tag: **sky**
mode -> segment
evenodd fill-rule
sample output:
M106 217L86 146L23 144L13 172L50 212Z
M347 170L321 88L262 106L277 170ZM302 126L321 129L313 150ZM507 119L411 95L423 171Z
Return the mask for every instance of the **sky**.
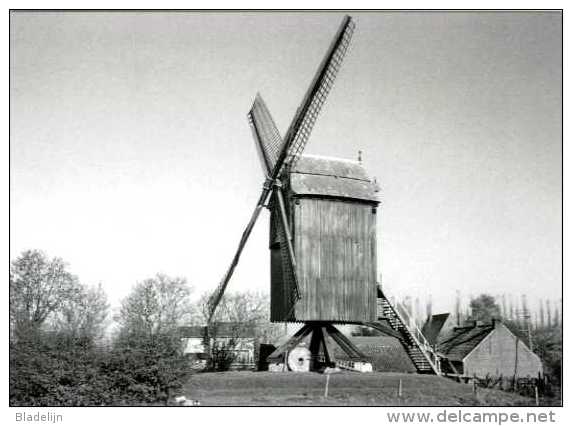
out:
M55 12L47 13L12 13L10 19L10 248L12 260L26 249L39 249L64 259L84 284L101 283L116 306L135 283L159 272L185 277L198 295L215 287L223 276L262 189L263 175L246 116L256 93L260 91L283 135L286 130L344 13ZM378 266L385 288L397 295L432 296L435 311L452 309L456 289L465 297L486 293L560 298L562 282L562 17L556 12L400 12L352 13L357 28L338 78L314 128L305 153L355 159L361 149L365 168L381 185L381 205L378 215ZM262 213L229 286L229 290L269 290L268 212Z

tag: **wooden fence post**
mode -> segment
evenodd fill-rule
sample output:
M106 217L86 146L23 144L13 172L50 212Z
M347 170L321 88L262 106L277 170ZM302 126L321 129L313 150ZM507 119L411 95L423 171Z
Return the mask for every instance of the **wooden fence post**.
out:
M326 382L324 396L324 398L327 398L328 396L328 391L329 385L330 375L329 373L325 375L327 376Z
M402 381L400 378L398 386L398 397L401 398L402 396Z

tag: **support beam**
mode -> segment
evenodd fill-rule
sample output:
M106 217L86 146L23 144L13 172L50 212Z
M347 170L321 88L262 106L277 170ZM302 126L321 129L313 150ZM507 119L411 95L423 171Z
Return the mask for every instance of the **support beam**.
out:
M272 361L279 360L284 352L288 352L295 347L307 336L313 331L311 326L307 323L299 330L286 342L270 354L267 358L268 361Z
M324 327L322 327L322 334L324 335L323 344L323 349L324 353L325 361L328 365L335 365L335 358L333 353L330 349L328 345L327 338L326 339L327 334Z
M269 363L278 363L282 362L287 363L287 354L310 335L309 349L312 357L311 370L318 371L325 366L338 366L344 368L363 372L372 371L371 365L367 356L360 351L349 339L330 323L322 322L308 322L291 338L269 355L267 359ZM336 361L330 346L329 347L327 337L330 336L339 347L347 354L350 359L349 361L340 360ZM323 362L321 357L323 353ZM357 365L354 369L354 364Z

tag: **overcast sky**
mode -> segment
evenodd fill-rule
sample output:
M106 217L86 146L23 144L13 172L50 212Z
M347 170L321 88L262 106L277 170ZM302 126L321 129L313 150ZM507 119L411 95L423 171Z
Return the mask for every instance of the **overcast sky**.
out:
M344 14L340 13L12 13L10 38L11 138L10 142L11 258L32 247L63 258L84 283L102 283L115 305L137 281L159 272L186 277L199 293L215 287L225 271L260 193L263 177L246 116L257 90L262 94L283 134ZM484 292L561 298L561 159L561 17L560 13L393 13L352 13L357 25L352 44L330 95L311 136L306 152L354 159L361 148L365 166L381 185L382 206L378 218L379 267L385 286L395 294L433 295L436 311L452 308L456 288L466 295ZM269 289L268 212L260 218L228 289Z

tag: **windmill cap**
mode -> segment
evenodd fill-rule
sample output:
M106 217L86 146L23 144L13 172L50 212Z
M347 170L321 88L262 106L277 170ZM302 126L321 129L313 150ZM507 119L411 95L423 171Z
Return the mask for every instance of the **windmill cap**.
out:
M376 182L368 174L362 164L355 160L313 155L301 155L291 172L290 181L292 192L297 195L318 196L326 196L361 200L379 203L378 194L379 189Z

